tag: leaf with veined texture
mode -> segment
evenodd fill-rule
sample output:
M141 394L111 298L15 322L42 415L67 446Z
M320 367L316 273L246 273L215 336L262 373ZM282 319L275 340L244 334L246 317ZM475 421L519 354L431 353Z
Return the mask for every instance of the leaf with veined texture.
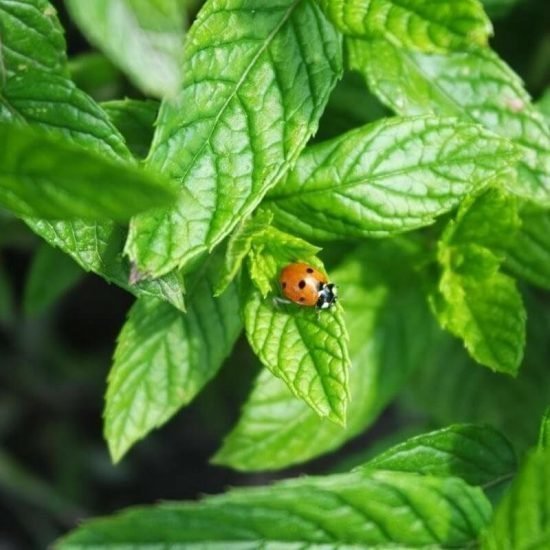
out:
M40 217L53 220L73 219L108 220L124 221L139 212L169 203L175 195L171 183L158 175L146 172L129 163L116 162L44 132L37 132L20 125L0 122L0 203L20 217Z
M40 70L63 74L67 73L64 33L57 17L56 11L52 4L46 0L28 0L22 1L0 0L0 77L24 73L30 70Z
M491 524L482 540L482 550L542 550L550 546L550 500L548 492L548 485L550 477L550 449L530 451L513 484L496 509Z
M180 80L181 64L186 18L183 3L179 0L96 0L85 2L78 0L65 0L66 5L72 18L92 44L104 51L107 56L126 73L131 80L145 93L157 96L171 95L176 92Z
M222 241L242 218L251 213L269 189L283 177L315 130L330 93L342 71L341 37L325 18L313 0L278 0L267 5L261 0L228 2L220 0L208 0L189 33L185 49L182 90L174 101L165 101L161 108L149 162L157 170L178 181L181 187L179 199L173 209L136 217L132 222L126 251L142 271L157 277L177 267L190 269L192 263Z
M438 328L429 311L416 274L410 269L394 270L396 264L403 266L413 265L416 252L409 252L410 242L401 243L393 239L371 242L355 252L351 258L331 273L332 280L338 284L340 297L344 306L344 319L350 336L349 349L352 364L349 375L350 399L348 405L345 429L326 419L322 419L303 401L293 396L287 386L266 369L259 375L237 423L214 458L212 462L245 471L271 470L306 461L336 448L368 427L402 387L413 371L423 363L433 337Z
M515 148L508 142L484 130L479 126L435 117L396 117L382 120L352 131L332 140L307 148L284 182L271 191L265 204L275 215L276 223L288 230L312 239L332 240L352 237L383 236L406 231L433 223L436 217L458 205L461 199L470 192L481 189L493 178L514 165L516 158Z
M118 462L133 444L152 430L162 425L182 407L191 401L195 396L216 373L231 350L242 328L242 322L238 313L239 304L236 287L231 284L220 298L214 298L212 282L216 270L211 268L197 274L190 284L191 290L186 313L182 313L167 303L154 299L140 298L132 308L119 336L112 369L109 376L104 416L105 422L104 430L113 461Z
M276 306L249 283L245 296L243 313L246 333L252 348L266 367L276 376L282 379L296 396L304 400L318 415L344 425L346 417L346 409L349 397L348 374L350 360L347 347L348 338L342 315L342 308L338 305L318 315L312 308L304 308L296 305Z
M475 44L483 46L487 44L488 38L492 32L492 25L478 0L382 0L318 0L322 8L335 25L346 35L361 37L385 37L394 43L405 47L418 49L425 52L459 49Z
M142 549L159 546L190 548L249 549L265 548L287 550L306 547L313 550L336 548L347 550L363 548L466 547L474 543L490 519L491 505L480 489L468 486L458 478L441 478L397 472L375 472L367 475L358 473L296 479L275 484L269 487L240 489L192 503L168 503L125 511L114 517L92 521L83 525L55 545L60 550L73 550L93 547L97 550L118 547Z
M513 476L517 468L516 456L512 446L504 436L490 426L470 424L456 424L445 428L413 437L388 449L356 469L359 471L386 470L417 473L442 477L449 476L459 477L471 485L479 485L487 488Z
M517 180L511 178L508 186L511 191L528 199L550 204L550 130L537 110L533 107L520 79L494 52L485 48L471 48L463 52L455 52L444 55L431 55L412 52L396 47L384 39L368 41L349 39L350 67L366 76L370 90L399 114L408 115L433 113L444 116L458 116L466 121L479 123L496 133L513 141L519 148L522 155L519 163Z
M79 146L96 152L115 161L130 161L131 157L120 134L97 104L88 96L79 90L67 78L41 72L37 79L35 73L30 72L26 75L10 78L0 92L0 120L36 126ZM180 309L184 309L182 276L174 272L154 281L141 281L135 284L129 284L130 266L121 253L126 235L126 231L112 222L103 222L79 220L54 222L27 217L26 222L31 229L49 242L53 246L72 256L83 269L94 272L136 294L157 297L168 301ZM35 85L38 79L41 86Z

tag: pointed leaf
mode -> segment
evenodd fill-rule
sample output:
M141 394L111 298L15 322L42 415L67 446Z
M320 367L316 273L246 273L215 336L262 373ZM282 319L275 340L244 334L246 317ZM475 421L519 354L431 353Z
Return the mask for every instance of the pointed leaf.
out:
M0 120L29 123L75 144L117 161L129 161L131 157L122 137L97 104L88 96L76 88L72 82L60 76L45 73L35 74L30 72L25 76L10 78L0 93ZM160 279L129 284L130 266L121 254L126 232L112 222L93 222L80 220L56 222L27 218L26 223L52 246L57 247L73 257L77 263L87 271L92 271L136 294L157 297L168 301L180 309L184 309L183 286L180 275L172 273Z
M435 217L455 207L465 195L484 186L494 177L514 164L516 155L512 145L475 125L460 123L453 119L441 119L434 117L415 117L386 119L347 133L340 137L308 148L301 156L287 179L270 193L267 204L274 213L277 224L310 238L327 240L357 237L388 235L413 229L433 223Z
M169 203L174 195L172 187L159 176L150 174L129 164L117 163L44 133L36 132L22 126L0 123L0 203L19 216L40 217L48 219L83 218L100 220L104 219L125 220L138 212Z
M550 130L541 116L532 105L520 79L497 55L488 49L472 48L467 51L445 55L429 55L411 52L397 47L384 40L363 41L354 39L348 41L351 67L365 75L371 89L384 102L399 114L433 114L459 116L466 121L480 123L496 133L513 141L521 149L522 157L518 169L518 180L510 179L509 189L526 198L544 202L550 205Z
M277 469L305 461L337 448L369 426L405 383L412 371L424 363L429 344L437 328L428 309L415 274L407 269L395 270L394 265L407 266L413 263L409 255L392 241L372 242L353 254L353 258L332 273L333 279L338 285L345 308L345 321L350 334L349 350L352 362L349 377L350 396L345 429L319 417L305 402L293 396L286 385L267 370L260 374L242 412L240 420L227 437L223 446L214 457L213 462L246 471Z
M144 93L159 96L174 94L180 81L180 71L186 18L181 0L156 0L152 2L140 0L95 0L91 2L83 2L79 0L66 0L66 5L72 18L92 44L103 51Z
M46 0L28 0L22 1L0 0L0 81L16 73L23 73L29 70L42 70L60 74L67 72L64 33L57 17L57 12L51 3Z
M461 339L472 357L480 363L496 371L516 375L522 360L525 343L525 330L526 316L521 296L512 278L499 272L493 253L481 248L446 249L447 258L442 258L445 267L438 289L442 299L436 299L434 304L438 319L442 327ZM452 263L460 266L460 271L453 270Z
M200 276L190 295L187 314L183 314L165 302L153 299L139 299L132 308L119 336L112 369L109 376L105 410L105 434L114 463L120 460L132 445L163 424L194 397L216 373L231 350L242 328L236 289L231 285L220 298L212 298L212 273Z
M262 0L238 1L230 6L220 0L209 0L201 11L188 36L183 67L183 87L176 100L162 104L149 163L154 167L179 182L182 191L173 210L137 217L132 224L127 251L140 269L157 276L179 267L189 268L190 263L219 243L245 217L258 205L265 193L283 177L315 130L330 93L342 69L340 37L312 0L278 0L267 5Z
M483 539L482 548L486 550L516 550L541 549L548 548L550 544L550 501L548 487L548 482L550 478L550 450L534 451L529 454L519 474L497 508L488 531Z
M471 424L456 424L443 429L416 436L387 450L357 469L362 472L377 470L386 470L417 473L442 477L449 476L459 477L471 485L480 485L487 488L513 476L517 467L514 449L504 436L491 427Z
M486 45L489 37L492 33L492 26L481 5L478 0L405 0L318 0L321 7L336 26L346 35L361 37L385 37L395 44L428 52L441 51L464 48L473 44Z
M245 330L252 348L262 362L276 376L282 379L297 397L301 398L318 414L341 424L345 423L348 394L348 381L349 357L347 347L347 334L339 305L317 316L313 309L296 306L275 306L270 300L266 300L255 288L249 288L247 294L244 306Z
M315 478L304 478L276 484L270 487L234 490L224 495L206 498L197 503L175 503L131 509L111 518L98 520L85 524L56 545L60 550L93 547L98 550L120 546L139 548L168 545L189 548L274 548L286 550L302 547L318 550L330 548L415 547L466 546L474 542L490 518L491 506L480 489L470 487L457 478L439 478L396 472L377 472L367 476L356 473Z

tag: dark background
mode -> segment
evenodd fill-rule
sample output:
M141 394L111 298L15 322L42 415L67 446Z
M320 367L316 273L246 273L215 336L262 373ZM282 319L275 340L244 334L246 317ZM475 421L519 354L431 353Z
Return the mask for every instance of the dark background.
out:
M116 337L133 299L129 294L93 275L83 275L75 286L51 307L37 316L25 315L21 306L27 277L33 256L40 242L21 222L4 217L0 211L0 262L13 289L13 310L0 321L0 550L20 548L43 548L82 517L107 514L124 506L156 502L161 499L193 499L201 494L221 492L230 485L257 484L302 472L315 473L333 469L339 462L407 421L395 407L387 410L367 435L358 438L336 453L299 468L266 475L245 475L209 465L208 460L238 417L240 405L245 398L258 367L245 342L240 341L219 375L191 405L133 449L118 466L112 467L102 435L102 412L105 384ZM550 6L547 0L532 1L526 0L504 17L495 19L495 35L492 45L524 79L531 94L537 98L548 84L550 68ZM55 2L66 30L70 56L81 55L90 49L88 45L68 18L61 2ZM112 85L97 95L141 97L113 67L107 77ZM332 128L323 128L329 135Z

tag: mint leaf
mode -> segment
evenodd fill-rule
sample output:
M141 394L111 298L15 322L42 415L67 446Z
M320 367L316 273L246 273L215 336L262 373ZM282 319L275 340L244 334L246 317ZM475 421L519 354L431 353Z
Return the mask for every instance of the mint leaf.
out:
M510 190L528 199L550 203L550 131L541 116L532 105L520 79L497 55L488 49L480 48L471 48L464 52L451 53L446 55L429 55L411 52L397 47L385 40L364 41L352 39L348 41L351 68L359 71L367 78L370 89L385 103L398 113L406 115L433 113L441 115L459 116L467 121L480 123L496 133L513 141L521 149L522 157L518 167L518 178L509 182Z
M115 100L102 103L101 106L108 116L113 125L117 128L124 138L127 146L133 154L143 159L148 153L153 136L154 130L154 125L158 112L159 103L149 100L139 100L125 99L123 100Z
M436 327L428 309L416 275L404 266L415 264L408 251L409 243L401 247L395 240L370 242L361 249L355 250L351 258L331 273L331 277L337 284L345 307L344 319L350 335L349 350L352 363L349 374L350 399L348 405L345 429L325 419L321 419L305 402L293 396L286 385L266 369L258 377L237 424L227 437L223 446L213 458L213 462L246 471L277 469L308 460L338 447L368 427L404 384L412 372L424 363ZM396 264L403 267L399 270L393 269Z
M158 176L153 176L128 164L116 163L106 158L44 133L35 132L22 126L0 123L0 203L20 216L39 217L52 219L77 218L125 220L137 212L168 203L173 197L172 189Z
M64 32L57 18L57 12L51 3L46 0L30 0L14 2L13 0L0 0L0 81L16 73L24 73L32 69L48 71L60 74L66 74L66 62Z
M515 149L507 142L485 131L477 125L460 123L453 119L441 119L434 117L384 119L329 141L307 148L288 177L271 192L267 204L274 214L277 224L309 238L327 240L357 237L389 235L431 224L437 216L455 207L466 194L487 184L489 180L515 163Z
M65 140L119 162L132 160L121 136L100 107L88 96L76 88L72 82L63 77L45 73L36 74L32 72L24 76L10 78L0 93L0 120L12 122L29 123ZM112 222L97 222L80 220L56 222L27 218L26 222L32 229L51 244L69 254L85 271L92 271L136 294L156 297L167 300L179 309L184 309L182 280L180 274L172 273L153 281L143 281L130 285L130 266L121 253L127 232Z
M440 0L436 2L428 0L318 0L322 8L334 24L346 35L361 37L385 37L394 44L429 52L445 51L451 49L459 49L475 44L483 46L487 44L488 38L492 33L492 26L481 5L477 0Z
M479 485L487 488L513 476L517 467L514 449L505 437L493 428L487 426L468 424L456 424L443 429L416 436L387 450L357 469L362 472L377 470L386 470L417 473L442 477L449 476L459 477L471 485Z
M545 412L542 420L539 434L539 438L538 442L539 448L544 449L550 450L550 406Z
M507 246L506 251L507 256L505 265L517 276L522 278L532 284L545 289L550 289L550 211L531 203L527 203L521 206L519 213L521 221L521 226Z
M490 188L464 201L455 220L449 223L439 243L438 258L443 270L438 287L438 293L432 296L432 303L441 326L462 339L471 356L478 362L495 370L515 375L521 363L525 341L525 327L526 317L521 296L516 287L514 279L499 272L506 243L512 240L519 225L515 198L495 187Z
M316 548L408 547L431 546L466 546L474 542L490 520L491 506L480 489L470 487L457 478L440 478L396 472L377 472L366 475L356 473L315 478L305 478L279 483L267 488L251 488L231 491L221 496L209 497L197 503L174 503L131 509L109 519L100 519L84 525L56 544L60 550L70 550L92 546L97 549L125 546L141 547L159 545L179 545L188 548L210 547L239 548L269 547L287 549L299 547Z
M34 255L24 290L23 309L27 315L37 315L43 312L68 290L76 284L82 277L83 271L72 258L43 242Z
M349 357L347 347L347 335L340 306L335 307L318 315L312 309L295 306L276 306L269 300L263 298L260 292L250 286L246 292L243 314L247 336L253 350L267 368L276 376L282 379L297 397L301 398L319 415L341 424L345 423L348 394L348 381Z
M550 477L550 450L539 451L529 453L517 477L497 508L489 528L482 541L482 549L487 550L516 550L539 549L547 548L550 543L550 500L548 496L548 481Z
M186 18L182 2L175 0L156 0L152 2L145 2L137 0L121 0L114 2L107 0L95 0L91 2L82 2L78 0L66 0L66 5L72 18L92 44L105 52L108 57L125 72L135 85L145 93L159 96L170 95L176 92L181 76L181 60L183 52L183 40Z
M188 36L185 52L182 90L174 101L165 101L161 109L149 162L153 167L179 182L181 189L179 200L171 211L136 217L132 222L127 252L141 270L157 276L179 267L188 269L192 261L221 242L242 218L250 214L268 190L283 177L315 130L331 91L342 70L341 39L313 1L280 0L267 6L260 0L236 2L229 7L218 0L209 0L201 11Z
M272 215L268 211L260 210L255 216L246 218L241 222L233 232L228 242L224 257L224 263L219 275L219 279L215 286L215 295L221 294L234 278L239 270L244 259L250 252L254 242L258 239L263 242L263 238L272 220Z
M525 342L525 329L526 317L521 296L516 287L514 279L498 271L498 264L491 253L485 249L472 247L452 250L445 249L439 254L444 270L438 288L442 301L436 298L434 305L441 326L463 340L468 351L475 360L493 370L515 375L522 361ZM453 269L453 264L459 264L459 270Z
M109 376L104 416L105 424L104 430L113 462L119 461L132 445L154 429L162 425L182 407L190 402L195 396L216 373L231 350L242 328L238 312L239 305L236 289L231 285L219 299L212 298L212 270L199 274L192 285L186 314L182 313L165 302L154 299L139 299L132 308L119 336L112 369Z

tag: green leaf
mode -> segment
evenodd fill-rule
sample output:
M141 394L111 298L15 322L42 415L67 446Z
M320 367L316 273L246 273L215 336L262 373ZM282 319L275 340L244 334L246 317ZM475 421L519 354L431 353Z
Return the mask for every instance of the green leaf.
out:
M356 473L315 478L305 478L279 483L267 488L250 488L230 491L224 495L206 498L197 503L175 503L131 509L112 518L96 520L84 525L56 545L61 550L93 547L99 549L126 546L144 548L159 545L177 545L187 548L272 548L286 549L306 547L311 549L393 547L463 546L473 543L490 518L491 506L480 489L470 487L457 478L439 478L394 472L376 472L367 476Z
M147 99L143 101L139 100L125 99L123 100L115 100L102 103L101 107L107 114L110 120L123 136L128 147L136 156L142 158L146 156L149 150L154 131L154 125L158 112L159 103Z
M525 330L526 316L521 296L516 287L514 279L498 271L499 262L492 253L486 249L472 245L471 247L441 249L439 256L444 268L438 287L439 294L434 301L434 307L441 326L463 340L470 355L478 362L496 371L516 375L522 360L525 343Z
M550 211L539 207L535 204L525 203L519 211L521 222L521 227L506 248L506 267L512 271L515 275L522 278L532 284L550 291Z
M511 191L526 198L550 203L550 131L541 116L532 105L520 79L495 53L488 49L472 48L467 51L445 55L429 55L411 52L397 47L385 40L364 41L353 39L348 41L351 68L359 71L366 77L370 88L386 104L400 114L410 115L434 113L440 115L459 116L467 121L480 123L496 133L513 141L522 151L517 180L510 179L509 187Z
M119 336L112 369L109 376L104 416L105 422L104 431L114 463L120 460L132 445L163 424L182 407L190 402L195 396L216 373L231 350L242 328L242 323L238 314L239 305L236 288L231 285L220 298L212 298L212 269L198 275L190 293L187 313L183 314L165 302L153 299L139 299L132 308Z
M482 541L482 549L487 550L532 550L548 548L550 544L550 501L548 489L548 481L550 477L550 449L542 451L534 451L529 454L518 476L496 510L490 526Z
M66 74L66 61L64 33L58 20L55 8L46 0L28 0L22 1L0 0L0 81L16 73L24 73L30 69L49 71L60 74Z
M521 225L521 221L518 214L518 202L516 198L495 185L487 188L481 192L466 197L462 203L455 220L448 223L441 241L446 245L457 247L471 245L481 246L493 252L500 258L506 249L508 243L513 242Z
M514 449L505 437L493 428L488 426L468 424L456 424L443 429L416 436L387 450L357 469L363 472L375 470L386 470L417 473L442 477L449 476L459 477L471 485L479 485L487 488L513 476L517 467Z
M301 156L287 179L270 193L267 204L274 213L276 224L310 238L329 240L353 237L382 236L410 230L433 223L435 217L455 207L466 194L483 187L493 178L514 164L516 154L512 145L475 125L458 122L454 119L441 119L434 117L414 117L385 119L350 132L330 141L309 147Z
M79 90L67 79L54 75L32 72L25 76L9 79L0 93L0 120L29 123L65 140L119 162L132 160L122 137L99 106L88 96ZM130 285L130 266L121 253L127 232L112 222L93 222L80 220L56 222L27 218L26 223L37 233L51 244L69 254L87 271L92 271L138 295L148 295L167 300L179 309L184 309L182 280L178 274L172 273L153 281L143 281Z
M111 60L123 70L138 88L145 93L158 96L170 95L176 92L181 76L181 60L183 56L183 39L186 20L182 2L178 0L157 0L153 1L135 0L95 0L91 2L83 2L79 0L66 0L66 5L72 18L92 44L103 51Z
M250 286L246 293L244 308L245 331L252 348L266 367L276 376L282 379L296 396L304 400L319 416L326 417L340 424L345 424L348 396L348 373L350 362L347 347L347 335L340 305L318 315L312 308L301 308L295 305L289 306L275 306L271 300L266 300L257 289Z
M305 402L293 396L286 385L266 369L258 377L237 424L227 437L223 446L213 458L213 462L246 471L276 469L303 462L337 448L368 427L402 387L415 369L424 363L436 326L428 309L416 274L405 267L413 263L409 253L394 240L367 243L363 249L355 251L350 259L331 274L345 307L344 317L350 336L349 350L352 363L349 375L350 398L345 429L319 417ZM395 265L399 265L403 268L395 271Z
M81 279L83 272L79 266L72 258L47 244L43 243L34 255L24 290L23 305L24 310L27 315L38 315L44 311Z
M538 443L540 449L545 449L550 450L550 406L545 412L541 424Z
M454 49L460 49L475 44L485 46L492 31L492 26L481 5L478 0L440 0L436 2L432 0L318 0L322 8L334 24L346 35L360 37L384 37L394 44L427 52L443 52Z
M219 279L215 286L215 296L220 295L227 287L236 276L244 259L251 251L254 241L258 239L262 242L267 229L272 220L272 215L268 211L260 210L256 216L246 218L239 224L230 237L224 257L225 258L223 266L219 275Z
M149 161L152 166L179 182L181 189L179 200L173 209L137 217L132 223L127 252L142 270L158 276L177 267L189 269L191 262L217 245L227 236L241 219L252 212L268 190L284 176L316 128L330 93L342 71L341 38L312 0L278 0L266 6L264 0L238 1L229 7L220 0L208 0L189 33L185 51L182 89L175 101L165 101L161 108L156 132Z
M76 218L125 220L137 212L168 203L173 197L173 189L158 176L154 177L132 165L116 162L44 133L39 133L18 125L0 123L0 203L20 216L39 217L53 219Z

